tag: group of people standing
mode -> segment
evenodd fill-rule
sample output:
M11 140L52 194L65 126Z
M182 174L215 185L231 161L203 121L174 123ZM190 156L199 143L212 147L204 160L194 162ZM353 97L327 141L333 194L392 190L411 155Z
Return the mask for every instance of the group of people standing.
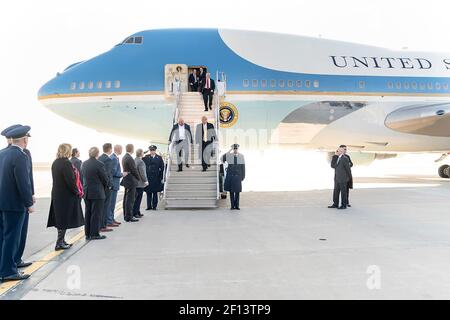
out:
M103 144L103 154L96 146L89 149L89 159L83 162L80 159L80 152L69 144L59 144L56 156L51 168L53 182L47 227L54 227L58 230L55 250L67 250L73 245L65 241L66 230L84 226L86 240L98 240L107 238L100 233L112 231L122 224L115 219L115 206L120 186L125 188L123 207L125 222L137 222L143 215L140 210L143 193L147 192L147 210L158 210L158 193L163 190L164 160L156 153L157 147L153 145L149 147L148 154L144 156L144 151L140 149L136 150L136 157L133 158L134 146L130 144L126 146L126 153L123 157L121 166L119 158L122 153L122 145ZM27 148L30 136L30 127L18 124L5 129L1 133L7 140L7 147L0 151L0 282L14 281L26 279L30 276L18 270L30 266L32 262L23 262L22 257L26 244L29 215L34 212L35 197L31 154ZM83 198L85 205L84 215L82 205Z
M89 151L89 159L81 163L79 151L68 144L61 144L58 149L57 158L52 165L53 187L48 227L56 227L58 231L58 239L55 250L64 250L71 247L64 240L65 230L85 225L85 235L87 240L99 240L107 238L100 233L110 232L122 224L115 219L115 208L120 185L125 188L123 203L124 221L129 222L136 222L144 216L140 211L144 190L147 194L147 210L156 210L158 203L158 192L162 191L164 164L162 157L156 154L157 147L153 145L149 147L149 154L144 157L144 151L140 149L136 150L136 157L133 159L134 149L133 144L125 145L126 152L122 159L122 167L119 158L124 150L120 144L113 147L111 143L105 143L102 149L103 153L96 147L92 147ZM82 197L85 203L85 211L84 220L81 207Z
M188 80L189 82L189 90L192 92L199 92L202 94L204 103L205 111L212 110L212 106L214 93L216 87L215 82L211 77L211 74L207 72L202 68L192 70Z

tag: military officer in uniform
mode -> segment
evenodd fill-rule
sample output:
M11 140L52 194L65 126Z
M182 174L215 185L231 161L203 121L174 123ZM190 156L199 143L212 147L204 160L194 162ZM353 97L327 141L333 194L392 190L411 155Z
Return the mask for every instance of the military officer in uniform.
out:
M146 210L157 210L158 200L158 192L163 191L163 186L164 162L161 156L156 154L157 147L154 145L149 146L150 153L146 155L143 159L146 166L146 172L148 181L148 185L144 190L147 196L147 206Z
M32 186L30 178L30 166L31 162L24 150L27 145L30 127L28 126L19 126L7 132L8 136L11 139L12 145L0 151L0 278L2 282L10 281L23 280L29 278L29 275L23 274L18 271L18 267L16 259L19 248L21 244L21 236L26 214L34 212Z
M29 266L33 263L29 262L24 262L22 259L23 254L25 249L28 231L29 217L28 213L26 213L24 222L22 227L20 244L15 258L18 268L24 268ZM34 189L33 171L32 164L32 159L30 151L25 147L23 150L29 158L29 171L32 191L33 197L33 201L35 204ZM12 138L8 133L12 130L23 126L19 124L15 124L3 130L0 134L6 137L7 141L7 147L10 147L12 143ZM30 137L29 133L27 137Z
M233 144L231 147L233 152L229 152L222 156L222 162L229 164L226 170L226 174L224 186L224 190L229 192L230 194L231 210L240 210L239 203L240 197L240 193L242 190L242 182L245 178L245 160L243 155L238 152L239 146L238 144Z

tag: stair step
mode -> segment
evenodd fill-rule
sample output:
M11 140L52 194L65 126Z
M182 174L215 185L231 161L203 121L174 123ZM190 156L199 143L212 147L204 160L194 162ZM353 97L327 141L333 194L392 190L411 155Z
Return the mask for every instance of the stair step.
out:
M207 176L203 177L191 176L175 176L171 175L168 179L167 183L170 185L172 183L178 183L187 184L185 183L201 184L206 183L204 184L215 183L217 182L217 177L215 176Z
M199 190L182 189L178 190L167 190L166 193L166 199L195 199L205 197L203 198L208 198L215 199L217 196L217 190L213 189L214 190Z
M201 208L216 208L217 206L217 200L215 199L166 199L166 203L165 207L168 208Z
M216 190L218 184L214 183L172 183L168 185L166 190L169 191L175 191L183 189L184 190Z

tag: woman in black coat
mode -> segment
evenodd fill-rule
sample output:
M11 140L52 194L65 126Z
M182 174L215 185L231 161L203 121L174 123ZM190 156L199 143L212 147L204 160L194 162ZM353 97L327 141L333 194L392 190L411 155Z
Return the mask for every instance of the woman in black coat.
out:
M81 200L83 195L83 191L80 180L80 173L72 164L69 159L72 147L68 144L61 144L58 149L57 158L53 163L51 168L52 172L53 183L51 197L51 203L47 227L56 227L58 231L58 235L55 250L65 250L72 246L67 244L64 239L67 229L71 229L80 227L84 225L84 219L81 204Z

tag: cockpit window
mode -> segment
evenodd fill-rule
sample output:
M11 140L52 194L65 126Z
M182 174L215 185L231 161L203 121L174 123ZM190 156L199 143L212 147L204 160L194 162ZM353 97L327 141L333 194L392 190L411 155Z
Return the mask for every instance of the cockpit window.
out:
M143 43L143 36L138 36L134 37L129 37L124 40L121 44L121 45L126 44L126 45L131 44L137 44L139 45Z

